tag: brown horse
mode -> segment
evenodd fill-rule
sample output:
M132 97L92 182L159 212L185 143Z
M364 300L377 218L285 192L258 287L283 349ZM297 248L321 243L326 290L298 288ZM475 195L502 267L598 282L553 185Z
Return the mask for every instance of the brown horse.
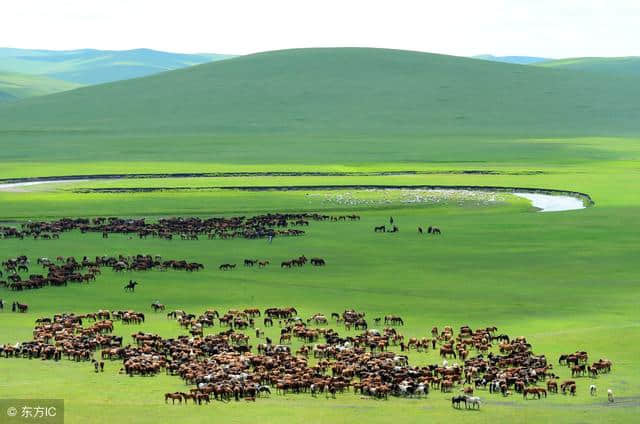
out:
M172 400L172 404L175 404L175 400L178 400L181 405L182 401L182 397L181 393L177 392L173 392L175 393L165 393L164 398L165 396L165 403L168 403L169 398L170 399Z

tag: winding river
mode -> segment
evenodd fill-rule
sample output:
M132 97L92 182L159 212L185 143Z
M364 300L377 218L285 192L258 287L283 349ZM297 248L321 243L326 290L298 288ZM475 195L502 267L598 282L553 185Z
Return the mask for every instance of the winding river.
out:
M583 209L586 207L584 199L567 194L550 194L538 191L540 190L513 189L512 194L530 201L533 207L537 208L539 212L557 212ZM93 180L93 178L85 179L71 179L49 180L6 183L0 184L0 192L26 192L30 191L26 187L48 184L68 183ZM455 190L455 186L449 189ZM482 191L486 192L489 190L483 189ZM464 189L469 191L469 188Z

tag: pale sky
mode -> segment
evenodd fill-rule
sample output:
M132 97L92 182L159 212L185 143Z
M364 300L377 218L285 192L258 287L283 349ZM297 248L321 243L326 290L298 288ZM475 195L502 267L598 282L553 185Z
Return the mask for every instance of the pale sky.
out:
M619 56L640 55L640 0L392 0L386 1L366 0L68 0L7 0L0 7L0 47L38 48L57 50L88 48L120 50L143 47L176 52L199 52L241 54L288 48L346 46L381 47L423 51L466 56L479 54L544 56L553 58L585 56Z

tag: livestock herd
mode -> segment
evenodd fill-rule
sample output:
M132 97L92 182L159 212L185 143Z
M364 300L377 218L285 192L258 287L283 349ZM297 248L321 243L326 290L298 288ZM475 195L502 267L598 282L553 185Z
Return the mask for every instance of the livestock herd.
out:
M136 235L141 239L152 237L170 240L178 236L183 240L196 240L204 236L210 239L219 239L242 238L248 239L271 238L278 236L299 236L305 234L303 230L288 227L307 227L310 221L355 221L361 219L357 214L333 216L315 213L271 213L250 217L241 216L204 218L196 217L176 217L159 219L156 223L147 222L145 218L98 217L93 219L85 218L65 218L54 221L31 221L21 224L19 228L0 225L0 238L58 239L62 233L78 230L82 233L101 233L103 238L108 238L110 234Z
M309 259L304 255L299 256L299 257L288 260L282 261L280 267L285 268L302 267L308 263L309 263L313 266L325 266L326 262L324 258L314 257ZM244 267L253 267L257 264L259 268L264 268L271 264L270 260L250 259L244 259ZM235 269L237 264L225 263L217 267L222 271L226 271Z
M114 272L135 271L148 271L153 269L166 270L171 269L175 270L198 271L204 268L203 264L181 260L164 260L159 256L155 256L138 254L134 256L119 255L115 256L96 256L93 260L85 256L80 261L73 257L63 257L59 256L54 260L44 257L38 258L35 265L46 271L46 275L33 273L23 278L20 273L29 273L31 263L27 256L22 255L2 262L2 270L0 270L0 279L7 272L7 280L0 280L0 287L4 286L13 291L20 291L32 289L38 289L48 286L66 286L70 283L88 283L95 280L97 275L101 274L101 267L111 268Z
M38 358L57 361L64 359L91 362L96 372L104 369L104 361L121 361L120 373L130 376L153 376L163 372L180 377L189 388L164 394L164 402L201 404L218 401L243 400L254 401L262 395L296 393L332 397L350 390L365 398L386 399L390 396L424 398L433 390L453 394L452 406L480 407L481 401L474 391L482 390L507 396L514 392L537 399L552 393L577 394L576 379L560 380L552 363L542 354L535 354L531 345L524 337L513 338L506 334L498 334L495 326L472 329L465 325L456 332L450 325L440 329L434 326L425 338L406 338L400 331L405 321L396 315L372 318L373 323L386 325L379 330L370 327L364 312L349 310L328 315L316 313L303 320L295 307L231 310L223 314L211 308L200 314L190 314L182 310L167 312L167 319L172 319L191 334L170 338L140 331L131 334L131 343L125 343L124 337L113 334L116 321L122 324L142 324L146 319L144 313L129 310L121 311L102 310L88 314L62 314L36 320L33 340L0 347L0 358ZM410 365L408 352L426 352L430 349L437 351L442 362L425 365ZM573 367L587 364L589 356L585 351L559 357L559 365ZM588 367L598 371L590 377L611 371L612 362L601 358ZM278 325L279 341L275 342L256 326L258 318L266 329ZM151 308L157 312L166 308L155 301ZM292 340L297 340L299 347L292 352ZM336 329L342 327L346 333L341 335ZM216 333L210 330L218 324Z

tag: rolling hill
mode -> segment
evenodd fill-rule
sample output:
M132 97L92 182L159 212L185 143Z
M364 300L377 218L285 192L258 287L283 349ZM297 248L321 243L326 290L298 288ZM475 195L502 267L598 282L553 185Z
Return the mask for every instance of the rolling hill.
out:
M534 65L545 67L597 73L620 76L640 76L640 57L629 57L603 58L595 57L593 58L578 58L554 60L537 63Z
M0 102L5 101L16 100L28 97L50 94L73 89L79 87L80 85L42 76L31 75L0 72Z
M528 157L580 157L571 144L544 145L517 141L526 139L640 135L640 87L632 77L609 78L605 75L509 64L449 56L393 50L342 48L338 49L306 49L266 52L187 68L143 78L89 87L0 106L0 143L7 148L4 160L17 161L155 162L276 163L408 162L483 160L516 160Z
M146 49L139 49L123 51L109 51L89 49L65 51L32 50L0 48L0 70L4 71L36 75L43 75L62 80L79 84L88 85L141 77L151 75L156 73L223 59L230 57L226 55L206 54L185 54L171 53Z

